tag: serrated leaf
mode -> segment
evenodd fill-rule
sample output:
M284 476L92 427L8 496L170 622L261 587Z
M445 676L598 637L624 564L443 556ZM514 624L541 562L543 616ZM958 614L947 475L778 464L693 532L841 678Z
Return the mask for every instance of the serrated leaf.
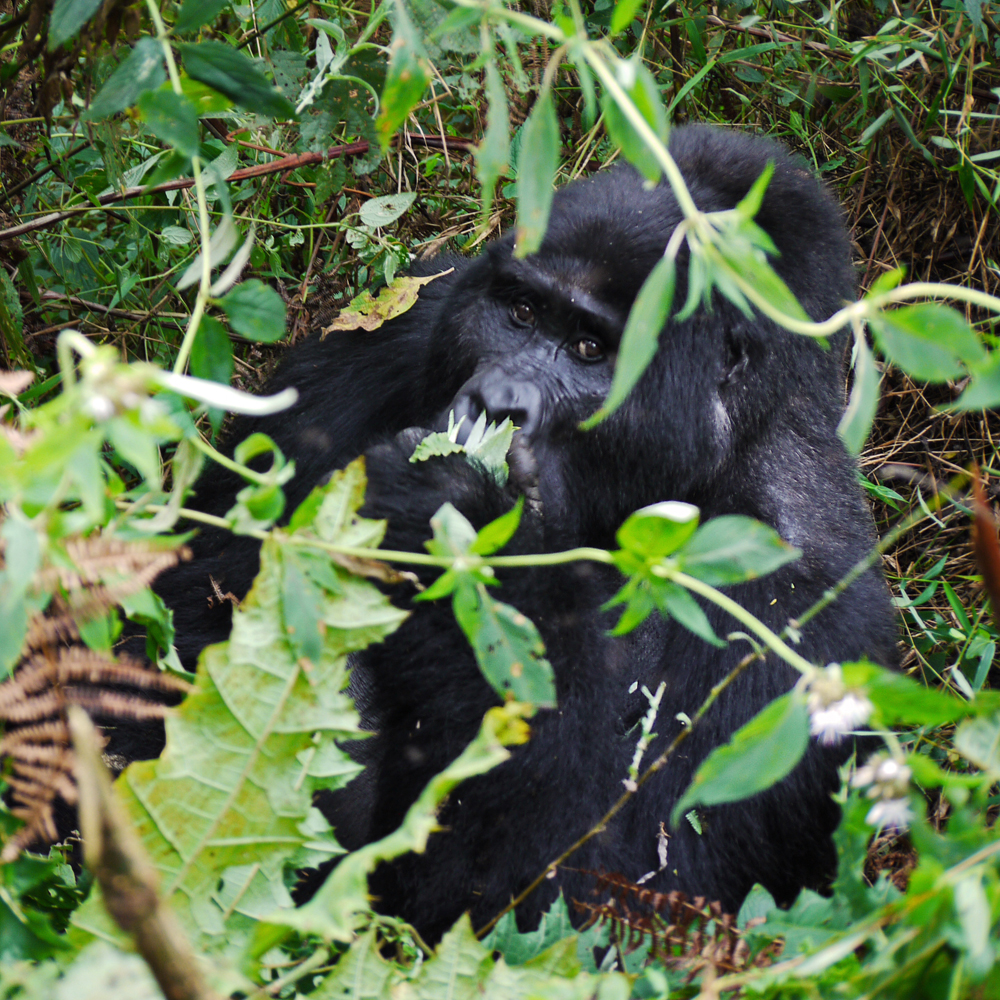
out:
M209 40L195 44L182 43L177 46L182 58L185 71L188 75L212 88L247 110L280 119L295 117L294 106L256 67L244 53L225 43Z
M730 741L714 750L699 767L689 787L673 807L670 824L676 826L680 817L694 805L713 805L745 799L772 786L791 772L803 755L809 743L809 717L803 696L793 691L775 700L735 733Z
M659 337L672 307L676 281L676 267L673 258L663 256L644 282L629 313L616 360L611 388L606 399L598 411L581 425L582 430L589 429L613 412L623 403L654 357L658 348Z
M546 231L554 193L553 184L559 161L560 140L558 123L551 91L545 88L539 95L529 117L522 128L516 187L517 223L514 255L520 258L536 251L541 245Z
M285 305L277 292L258 279L250 279L237 285L218 302L226 314L234 330L248 339L263 343L273 343L285 336Z
M102 0L55 0L49 21L47 49L51 52L70 39L90 20L100 7Z
M976 334L957 310L939 304L921 303L878 313L869 317L869 325L874 334L877 345L883 354L914 378L935 383L961 377L966 373L961 362L971 365L984 360L985 352Z
M333 742L358 736L358 718L345 689L348 654L390 634L406 616L371 584L335 566L341 589L335 595L310 584L322 625L320 654L308 665L301 664L287 630L286 553L276 539L268 539L261 548L261 570L250 593L234 613L230 641L205 649L199 661L195 690L167 722L167 746L161 759L130 765L117 785L147 850L161 873L163 892L201 949L230 948L270 900L272 910L291 904L283 880L283 866L308 849L314 862L324 839L317 836L311 793L333 781L343 783L354 769L344 754L344 772L330 780L303 773L302 752L321 750L327 760L339 752ZM356 495L358 469L335 474L323 493L337 505ZM74 918L78 926L109 936L116 936L93 897ZM338 847L327 833L325 854L337 853ZM255 871L245 868L248 856L254 857ZM233 886L239 883L240 896L234 903Z
M660 559L672 553L686 542L698 529L699 509L693 505L678 501L665 501L638 510L627 519L618 530L616 538L621 547L644 559Z
M524 499L522 495L512 509L486 525L477 533L477 537L470 547L471 552L481 555L491 555L503 547L513 536L519 526L524 504Z
M773 528L751 518L738 515L728 515L713 519L701 526L692 538L680 551L683 571L713 586L724 586L758 578L772 572L781 566L800 557L801 551L784 542Z
M92 102L85 115L87 120L94 120L106 117L122 111L136 103L141 93L158 89L166 80L163 49L155 39L146 36L140 38L128 56L107 80Z
M528 730L523 718L528 706L510 703L487 711L477 736L449 766L430 780L398 828L381 840L368 844L349 855L339 863L310 902L295 910L278 912L272 918L274 928L293 928L302 933L316 933L328 940L352 941L357 924L369 910L367 875L380 861L389 860L409 851L423 852L430 835L438 829L436 813L441 802L461 781L484 772L508 759L510 755L504 746L527 741ZM254 950L257 954L274 941L272 927L261 927Z

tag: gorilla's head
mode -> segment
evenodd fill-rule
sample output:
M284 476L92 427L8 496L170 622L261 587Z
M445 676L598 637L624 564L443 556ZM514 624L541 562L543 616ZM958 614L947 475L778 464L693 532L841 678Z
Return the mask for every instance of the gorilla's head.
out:
M508 416L519 426L537 461L540 489L554 544L572 541L606 544L618 523L635 508L658 500L718 497L720 476L775 428L777 411L829 438L842 406L842 338L826 346L783 330L761 316L750 319L717 294L711 310L700 308L686 321L669 320L660 335L658 354L621 409L593 430L582 432L578 425L601 405L610 388L625 320L640 288L683 216L668 185L650 186L631 167L618 167L556 192L547 235L539 251L522 260L514 257L512 234L496 242L467 270L450 300L462 304L443 317L450 368L467 378L449 408L471 423L482 412L497 422ZM675 130L669 146L701 211L733 209L771 160L776 168L756 221L768 232L781 254L772 264L814 320L826 318L854 295L848 248L837 204L780 146L717 129L696 126ZM685 301L687 286L686 250L678 261L675 311Z

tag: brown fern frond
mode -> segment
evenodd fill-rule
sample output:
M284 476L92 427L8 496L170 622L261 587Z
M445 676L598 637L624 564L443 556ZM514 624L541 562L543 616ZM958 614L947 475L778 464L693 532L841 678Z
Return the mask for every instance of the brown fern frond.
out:
M649 945L650 955L672 968L690 968L692 976L700 969L710 965L719 975L737 971L750 965L769 965L776 955L772 948L765 949L750 961L750 950L732 915L724 912L721 904L698 896L690 900L680 891L661 893L638 884L617 873L586 872L595 879L594 895L605 899L600 903L573 901L577 911L587 916L586 927L598 922L611 927L613 944L628 953L645 944Z
M163 718L170 710L163 702L190 690L190 685L176 677L125 658L117 659L79 644L79 624L104 615L125 597L146 587L158 574L189 555L186 549L165 548L161 541L126 542L99 535L63 541L63 552L50 552L48 561L31 582L33 591L53 592L46 611L31 618L22 650L22 660L12 675L0 685L0 723L6 731L0 737L0 761L6 761L11 812L25 823L2 847L0 863L14 859L27 845L59 837L54 810L57 798L72 805L76 802L75 762L67 721L67 708L77 705L98 720ZM3 563L3 547L0 543L0 567Z

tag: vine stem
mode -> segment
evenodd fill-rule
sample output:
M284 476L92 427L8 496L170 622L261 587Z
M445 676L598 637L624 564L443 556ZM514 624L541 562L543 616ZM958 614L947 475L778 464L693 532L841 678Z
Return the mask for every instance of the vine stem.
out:
M210 235L210 225L204 179L201 169L200 156L191 157L192 170L198 210L199 235L201 246L202 270L199 288L192 311L173 369L174 374L183 374L188 362L196 333L210 296L212 262L209 255ZM155 0L147 0L147 7L156 31L157 39L163 51L173 92L179 96L183 96L183 89L178 69L170 44L167 30Z
M807 678L816 673L816 667L789 646L775 633L749 612L726 595L707 584L682 572L671 573L670 579L705 598L729 613L760 638L766 645Z

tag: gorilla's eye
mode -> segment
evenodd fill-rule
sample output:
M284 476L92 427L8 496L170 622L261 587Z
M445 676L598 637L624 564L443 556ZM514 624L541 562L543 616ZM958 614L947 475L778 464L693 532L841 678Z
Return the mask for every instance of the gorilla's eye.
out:
M519 323L526 325L534 325L535 321L535 315L533 309L525 302L516 302L511 309L511 313L514 319Z
M588 361L600 360L604 355L604 350L601 344L597 340L587 337L582 337L571 344L571 349L581 358Z

